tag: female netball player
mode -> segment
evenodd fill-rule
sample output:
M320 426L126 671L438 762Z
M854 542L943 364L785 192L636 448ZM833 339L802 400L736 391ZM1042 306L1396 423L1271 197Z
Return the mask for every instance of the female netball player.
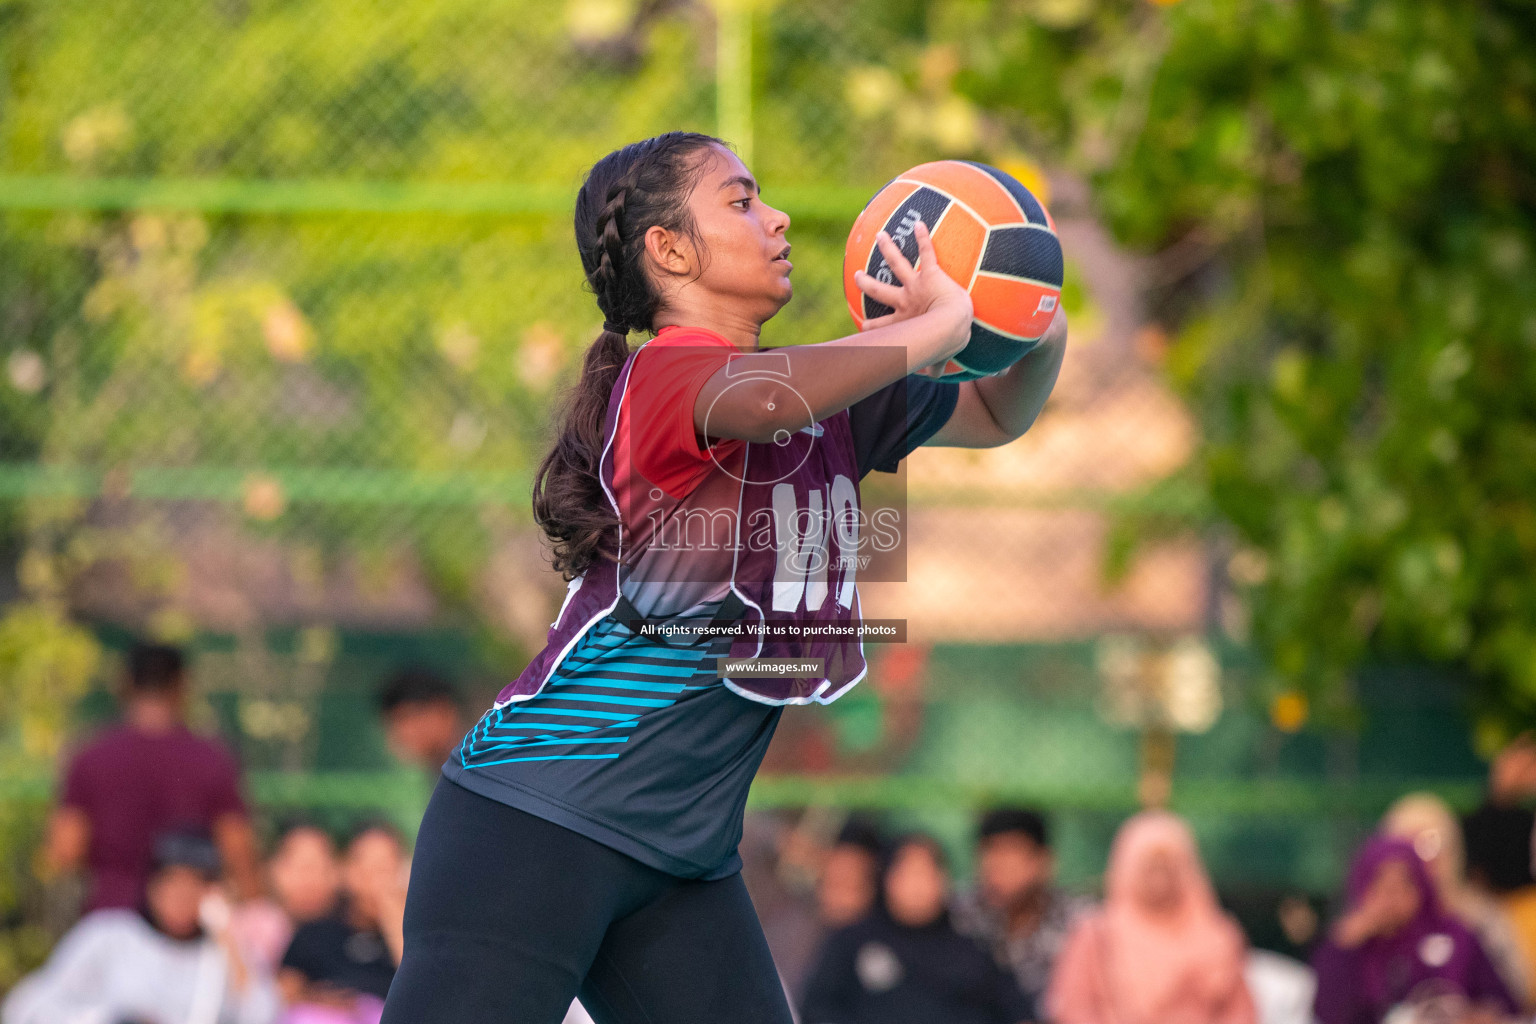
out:
M915 267L886 236L879 242L896 280L859 276L859 288L894 311L852 337L771 350L759 349L759 330L792 296L788 216L764 202L747 167L716 138L674 132L621 148L593 166L576 200L575 229L583 268L605 319L534 486L534 510L570 587L545 648L506 689L449 760L421 825L406 907L404 957L384 1010L384 1024L558 1024L575 995L601 1024L790 1024L791 1014L740 873L738 846L747 792L785 703L830 700L864 675L861 643L823 639L857 618L858 480L873 467L890 471L918 444L990 447L1019 437L1041 410L1062 361L1065 321L1007 373L957 385L916 375L961 350L970 335L970 296L940 269L921 225ZM716 657L812 658L781 678L718 673ZM632 353L625 340L632 330L656 335ZM701 627L736 622L740 635Z

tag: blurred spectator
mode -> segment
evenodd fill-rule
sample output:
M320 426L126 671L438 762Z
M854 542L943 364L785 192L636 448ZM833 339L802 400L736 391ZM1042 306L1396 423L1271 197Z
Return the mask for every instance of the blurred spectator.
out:
M1526 804L1536 792L1536 739L1524 733L1501 751L1490 765L1489 782L1483 803L1463 820L1467 861L1466 870L1470 881L1498 897L1532 885L1532 834L1536 816Z
M330 835L317 825L302 822L289 825L280 835L268 867L272 888L279 904L296 926L325 917L335 909L341 886L341 866L336 846Z
M378 703L391 749L403 760L435 773L458 747L466 732L460 696L453 684L428 669L406 668L391 678L379 692Z
M1536 884L1533 880L1533 851L1532 834L1536 819L1528 804L1536 792L1536 741L1531 734L1522 734L1495 757L1490 767L1489 782L1484 802L1463 821L1466 848L1468 880L1474 887L1495 898L1507 914L1521 952L1526 978L1536 981Z
M287 1024L376 1024L403 950L403 920L407 865L402 840L392 827L372 823L357 831L346 847L342 865L342 899L331 914L299 925L283 958L279 982L290 1009Z
M287 824L280 832L267 868L270 889L276 900L264 898L237 906L231 927L241 947L253 961L274 973L292 938L296 926L326 916L335 908L340 888L340 864L334 842L324 830L307 821Z
M89 872L86 911L110 907L135 908L150 870L155 836L175 829L212 834L238 900L252 898L261 891L253 829L242 796L236 760L219 742L194 735L185 724L187 682L183 654L176 648L155 644L139 644L130 651L121 693L123 721L95 738L68 765L58 806L50 818L43 853L45 867L52 873Z
M742 844L743 874L791 1004L798 1005L820 949L831 932L859 920L874 907L885 845L879 825L866 817L819 808L775 823L767 814L748 815Z
M1472 932L1442 908L1423 861L1407 840L1379 835L1367 841L1357 855L1348 877L1348 907L1312 958L1319 982L1314 1011L1321 1024L1374 1024L1417 1011L1436 1020L1460 1021L1474 1014L1514 1014L1516 1005Z
M983 817L978 828L977 885L958 902L956 920L961 930L983 941L1009 970L1033 1006L1035 1019L1044 1019L1043 1000L1055 961L1073 924L1092 907L1089 901L1069 896L1054 884L1055 863L1046 822L1038 812L1021 808L1004 808L991 811Z
M169 832L153 842L151 871L138 909L101 909L86 916L64 937L45 966L18 984L0 1011L5 1024L271 1024L280 1008L270 976L249 970L227 932L228 906L217 894L218 856L212 843L199 836Z
M1220 893L1221 906L1239 924L1251 948L1264 948L1280 954L1297 963L1304 963L1315 946L1329 902L1324 896L1242 872L1225 878Z
M245 960L252 968L270 976L275 974L281 956L291 939L293 926L279 906L269 898L263 897L236 904L231 908L229 932Z
M1059 1024L1254 1024L1257 1014L1244 977L1246 942L1240 928L1219 908L1193 838L1183 820L1165 811L1141 812L1123 825L1116 837L1105 876L1105 906L1081 919L1072 931L1059 958L1046 1001L1051 1018Z
M856 818L845 825L823 859L816 885L816 904L818 921L829 930L843 928L864 918L875 907L880 883L880 870L884 852L884 843L877 826Z
M1496 900L1467 884L1464 873L1464 854L1460 824L1443 800L1429 793L1405 795L1392 806L1383 820L1382 832L1407 840L1426 865L1441 906L1472 930L1515 1000L1524 1006L1529 1000L1529 988L1525 959L1508 917Z
M884 876L877 910L829 937L808 985L801 1015L802 1024L1017 1024L1029 1018L1029 1004L1008 973L1001 969L984 948L955 930L948 914L949 880L945 855L935 840L918 834L897 844Z

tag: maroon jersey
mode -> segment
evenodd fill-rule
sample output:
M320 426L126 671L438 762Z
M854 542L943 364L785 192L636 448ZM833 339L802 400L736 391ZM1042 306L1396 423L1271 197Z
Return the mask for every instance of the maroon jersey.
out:
M743 355L725 337L700 328L667 328L629 356L614 387L605 424L601 480L619 522L618 561L599 560L571 584L543 651L498 697L499 706L538 694L566 653L603 617L629 611L649 621L694 622L723 603L738 611L741 631L730 646L731 657L821 659L824 671L816 676L722 678L739 695L770 704L830 702L860 680L866 671L862 641L856 636L859 608L856 575L860 546L859 466L847 410L766 443L725 440L704 448L693 435L694 404L705 381ZM645 444L649 432L685 430L690 440L687 446ZM787 358L775 372L793 389ZM648 452L665 452L667 457L646 462ZM638 374L646 386L631 388ZM742 376L764 375L761 367Z

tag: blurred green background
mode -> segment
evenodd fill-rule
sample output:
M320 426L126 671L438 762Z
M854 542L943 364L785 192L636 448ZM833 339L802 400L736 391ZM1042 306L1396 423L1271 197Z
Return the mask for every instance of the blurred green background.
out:
M998 623L945 598L949 619L921 604L934 585L915 558L909 584L924 659L918 696L881 683L882 650L870 683L830 709L794 710L753 798L757 807L870 806L931 825L959 846L975 807L1012 796L1056 811L1068 881L1090 883L1155 754L1146 737L1173 737L1172 805L1191 814L1222 884L1329 888L1350 845L1394 795L1427 785L1464 807L1478 799L1485 756L1536 709L1536 306L1530 290L1536 206L1536 11L1525 3L1436 0L432 0L0 0L0 600L0 903L15 906L57 755L77 729L106 717L116 653L138 632L193 645L202 723L235 743L265 807L418 814L427 784L384 751L371 698L381 677L408 661L439 666L482 702L537 644L560 588L542 569L526 501L556 397L599 322L571 243L570 204L585 167L621 143L676 127L721 133L794 219L798 296L764 335L770 345L823 340L850 330L838 279L844 235L867 195L907 165L947 156L995 162L1041 192L1063 229L1075 347L1062 388L1015 465L923 452L908 473L909 502L941 535L979 510L996 518L998 564L953 565L983 606L1000 587L1064 606L1060 621L1007 612ZM1118 476L1085 472L1169 430L1188 440ZM1089 531L1077 569L1030 524L1072 522ZM1174 548L1184 554L1171 574L1146 568Z

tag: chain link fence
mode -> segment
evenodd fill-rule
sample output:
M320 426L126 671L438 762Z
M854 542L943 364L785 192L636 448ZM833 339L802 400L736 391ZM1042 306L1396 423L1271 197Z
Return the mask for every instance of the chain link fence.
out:
M905 0L432 0L0 0L0 537L16 567L12 603L51 602L84 619L179 639L225 637L203 674L223 720L262 768L315 770L326 686L346 695L330 729L371 721L367 674L404 654L361 656L357 639L450 631L443 645L482 643L485 684L538 644L563 586L543 565L528 511L529 479L547 441L552 404L600 322L573 248L569 208L584 169L621 143L676 127L719 132L740 149L772 201L793 215L798 295L765 332L768 344L823 340L851 330L838 277L846 229L867 196L903 167L946 155L1006 166L1051 203L1066 247L1074 346L1051 406L1021 442L985 453L926 449L909 460L909 583L868 596L869 615L909 618L917 642L1081 644L1125 632L1200 637L1219 625L1241 639L1241 611L1224 605L1205 543L1153 546L1113 585L1103 575L1110 511L1122 497L1179 469L1196 443L1195 425L1159 380L1163 338L1145 326L1138 292L1145 266L1110 243L1072 180L1040 170L1015 128L981 116L955 88L964 70L933 24L962 7ZM1100 780L1101 807L1133 804L1133 740ZM1041 664L1038 678L1078 687L1074 714L1091 712L1099 696L1093 673ZM966 781L933 768L931 752L911 762L944 784L905 791L914 803L949 803ZM1025 775L1004 744L987 742L996 764L1018 769L986 778L996 792ZM1262 733L1268 724L1228 680L1227 710ZM861 705L852 700L831 728L857 733ZM1073 771L1067 754L1029 770ZM768 791L767 799L794 804L808 791ZM1040 788L1069 804L1080 792Z
M600 2L485 4L166 2L147 4L6 3L2 8L7 81L0 156L6 385L0 408L0 483L15 530L33 554L57 555L65 539L90 534L101 553L153 550L254 544L299 560L283 580L242 580L250 608L178 608L174 594L146 592L141 571L127 592L97 577L79 597L95 612L160 607L211 628L304 616L301 579L336 570L336 559L413 560L433 598L474 606L479 573L496 545L525 525L529 472L545 444L552 390L592 336L597 318L570 241L569 206L582 170L621 142L677 126L711 129L724 116L750 151L753 93L763 92L761 176L821 221L796 237L820 272L776 331L779 340L832 336L847 329L835 276L840 224L886 170L916 158L919 146L882 142L877 122L852 114L840 100L848 68L904 45L901 26L886 28L872 6L779 5L770 14L699 4ZM421 602L405 592L375 600L328 593L319 610L345 623L418 622ZM734 51L734 79L718 63Z

